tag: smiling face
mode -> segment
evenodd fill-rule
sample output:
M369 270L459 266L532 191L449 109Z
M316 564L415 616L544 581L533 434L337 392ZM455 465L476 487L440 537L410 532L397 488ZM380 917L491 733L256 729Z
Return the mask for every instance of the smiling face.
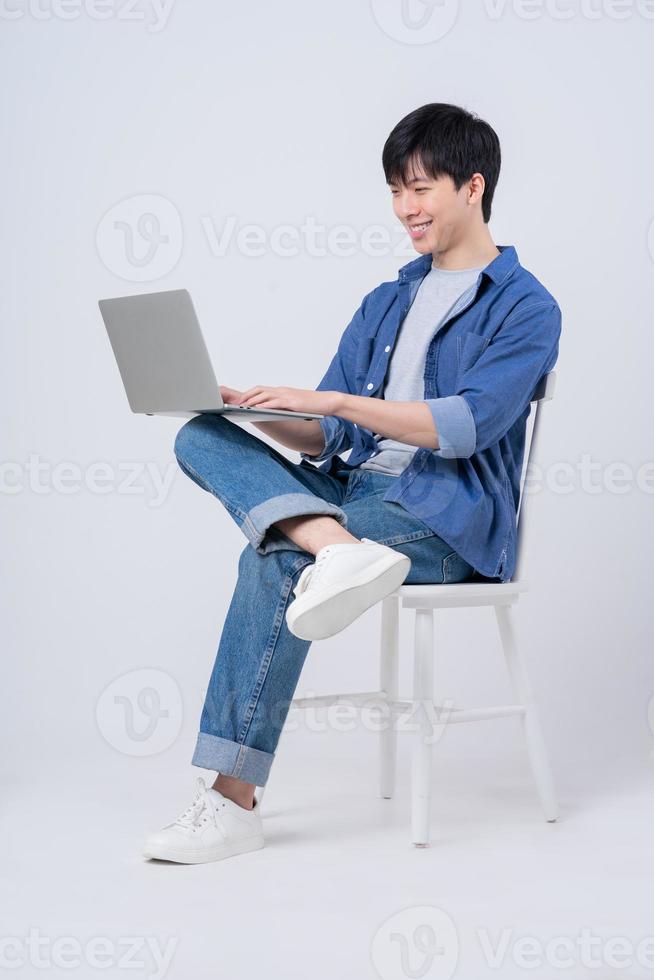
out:
M481 197L483 193L483 177L477 173L457 191L451 176L445 175L435 178L428 177L419 160L409 165L406 182L394 181L389 184L392 196L393 210L408 232L417 251L423 255L431 252L434 256L462 243L475 225L481 220Z

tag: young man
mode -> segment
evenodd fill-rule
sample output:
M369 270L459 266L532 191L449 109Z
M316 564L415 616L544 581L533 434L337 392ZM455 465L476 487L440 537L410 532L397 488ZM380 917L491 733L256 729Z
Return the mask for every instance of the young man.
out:
M222 388L225 402L325 414L322 420L257 423L278 442L302 455L296 464L250 433L220 416L201 415L186 422L177 435L174 452L185 474L220 500L247 538L204 705L192 764L219 773L210 790L200 777L195 800L174 823L147 838L144 856L188 863L216 860L264 845L255 787L266 783L277 743L311 641L335 634L402 583L462 581L476 576L509 581L515 566L516 513L530 399L541 377L552 369L557 359L562 315L553 297L519 262L513 246L495 246L487 225L500 168L500 143L491 126L463 109L439 103L422 106L400 121L384 144L382 163L395 211L420 255L401 268L396 281L384 282L367 294L341 338L336 354L316 391L258 385L245 392ZM347 462L338 455L351 448Z

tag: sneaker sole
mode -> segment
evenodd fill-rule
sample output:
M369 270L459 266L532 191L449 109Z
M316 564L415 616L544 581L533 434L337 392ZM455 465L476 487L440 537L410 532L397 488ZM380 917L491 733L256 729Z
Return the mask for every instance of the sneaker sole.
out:
M143 858L150 859L166 860L178 863L195 864L216 861L229 857L259 849L263 847L265 842L263 836L258 836L206 849L189 850L163 846L159 847L146 847L143 851Z
M303 596L299 597L287 612L286 620L289 630L300 638L310 640L324 639L343 630L371 606L397 589L405 579L411 567L411 561L407 556L400 555L395 559L383 557L358 575L353 584L344 589L338 585L334 585L317 597L312 597L313 605L303 606Z

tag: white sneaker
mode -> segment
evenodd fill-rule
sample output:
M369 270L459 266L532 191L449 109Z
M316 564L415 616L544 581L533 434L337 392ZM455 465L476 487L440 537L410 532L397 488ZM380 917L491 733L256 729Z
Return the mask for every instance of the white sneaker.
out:
M301 638L311 640L323 639L341 631L366 610L399 587L410 571L411 560L396 550L363 537L361 543L343 543L327 545L318 551L314 563L304 568L293 591L297 597L286 610L286 621L290 632Z
M197 781L198 790L194 801L173 823L150 835L146 840L143 851L143 857L191 864L215 861L263 847L264 843L259 803L255 796L253 810L248 810L222 795L219 791L207 788L200 776Z

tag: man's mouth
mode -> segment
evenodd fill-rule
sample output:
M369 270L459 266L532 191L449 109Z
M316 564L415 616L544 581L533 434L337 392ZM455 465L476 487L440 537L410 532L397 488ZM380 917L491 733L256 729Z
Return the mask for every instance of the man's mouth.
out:
M412 238L418 238L422 236L430 225L432 224L432 220L419 224L409 225L409 232Z

